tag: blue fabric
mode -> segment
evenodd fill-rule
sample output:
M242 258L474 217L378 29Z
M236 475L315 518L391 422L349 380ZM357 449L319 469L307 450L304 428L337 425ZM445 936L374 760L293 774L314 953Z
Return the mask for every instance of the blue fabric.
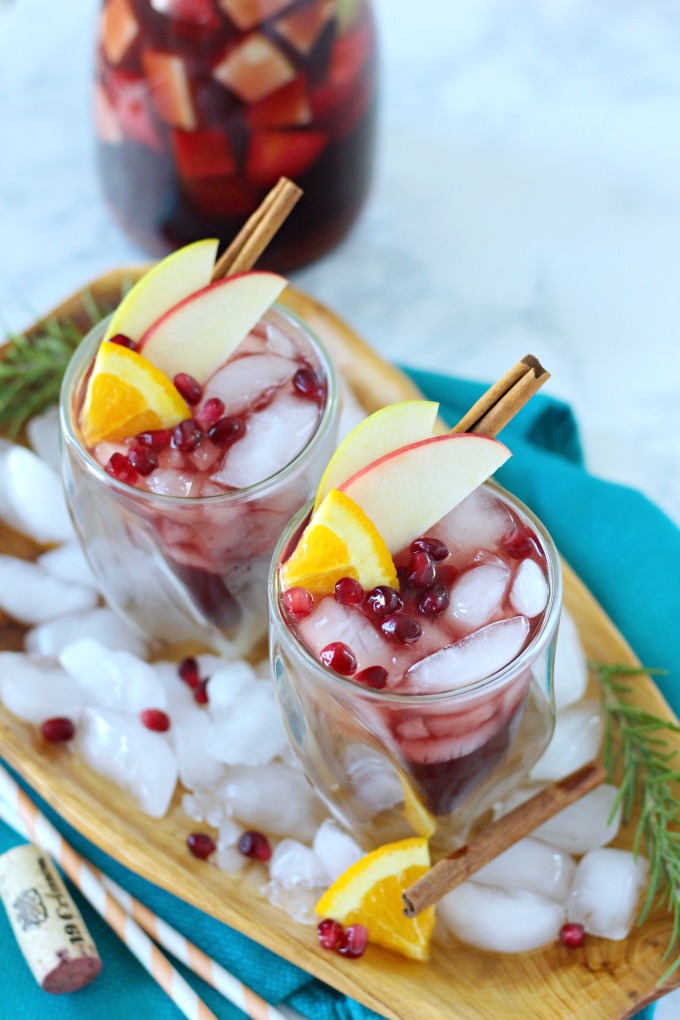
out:
M502 434L514 455L499 474L499 481L526 502L549 527L562 553L588 585L646 664L669 670L660 685L676 712L680 710L680 628L674 625L680 616L680 533L664 515L636 492L592 478L585 472L577 427L569 407L538 395ZM83 854L271 1002L287 1002L311 1020L369 1020L377 1016L234 931L134 875L89 844L42 803L42 809L59 827L69 841ZM0 1018L43 1017L47 1020L127 1020L139 1015L153 1016L155 1020L178 1020L180 1014L93 911L75 894L106 965L95 984L71 996L48 997L37 988L16 948L4 913L0 910L0 941L5 979L0 1004ZM483 391L483 386L413 370L412 377L428 397L441 401L443 416L453 424ZM236 1020L243 1015L198 979L185 973L208 1006L223 1020ZM0 822L0 853L20 841ZM638 1017L651 1020L652 1007Z

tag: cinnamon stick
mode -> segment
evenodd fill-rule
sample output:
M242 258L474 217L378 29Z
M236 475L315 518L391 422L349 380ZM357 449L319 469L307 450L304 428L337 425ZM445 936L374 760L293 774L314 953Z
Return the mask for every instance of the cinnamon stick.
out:
M412 918L438 901L504 850L532 832L535 828L606 780L605 767L599 762L592 762L562 779L552 784L490 825L467 844L458 848L431 868L427 873L402 894L405 915Z
M212 276L213 282L224 277L251 269L285 220L302 194L302 190L290 180L282 177L267 195L216 263Z
M507 424L551 376L534 355L528 354L487 390L451 431L455 433L468 432L493 437Z

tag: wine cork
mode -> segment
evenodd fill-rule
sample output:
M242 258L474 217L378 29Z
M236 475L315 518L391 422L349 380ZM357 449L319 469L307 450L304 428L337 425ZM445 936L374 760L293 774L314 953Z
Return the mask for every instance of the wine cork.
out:
M52 861L44 851L32 844L23 844L0 856L0 895L18 944L35 979L46 992L57 994L78 990L93 981L102 969L101 959L81 916Z

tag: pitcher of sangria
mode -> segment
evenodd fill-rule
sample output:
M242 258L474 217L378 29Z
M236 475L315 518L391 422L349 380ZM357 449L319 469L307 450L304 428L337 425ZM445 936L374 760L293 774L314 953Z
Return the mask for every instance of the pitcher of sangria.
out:
M370 0L104 0L99 25L95 95L95 116L101 178L107 201L126 232L152 254L159 255L207 235L230 239L281 175L295 179L304 191L304 200L269 248L262 265L286 272L321 256L342 239L356 218L366 197L372 170L376 107L376 42Z

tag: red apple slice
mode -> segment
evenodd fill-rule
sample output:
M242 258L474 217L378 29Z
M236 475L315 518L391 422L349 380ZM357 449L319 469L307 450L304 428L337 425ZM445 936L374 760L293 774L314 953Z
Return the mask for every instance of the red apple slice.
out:
M225 132L218 129L198 129L190 132L177 129L173 133L173 145L177 166L182 177L187 178L200 178L222 176L230 177L236 173L236 164L228 138Z
M179 372L186 372L203 383L223 364L275 300L286 285L286 279L274 273L255 271L235 275L217 281L193 293L170 309L149 328L139 342L138 351L171 379Z
M279 89L296 77L296 69L280 49L260 33L254 32L236 47L230 48L224 59L213 68L213 77L236 94L241 99L248 104L257 102Z
M97 137L103 142L111 144L117 144L123 141L123 133L113 108L104 89L100 84L96 83L94 89L94 108L95 126Z
M373 522L393 555L399 552L424 533L498 469L510 457L510 451L496 439L463 433L433 437L396 450L376 460L338 487L353 499Z
M308 125L312 119L312 112L307 93L307 86L305 76L299 74L295 79L263 100L251 106L246 113L247 122L253 128L272 128Z
M293 0L219 0L219 4L235 25L242 30L246 30L258 25L293 4Z
M148 96L148 89L145 81L140 75L122 70L106 69L103 78L103 89L108 95L110 103L124 137L159 152L163 151L163 143L153 116Z
M102 26L101 33L103 49L107 60L112 64L118 64L124 58L138 34L139 27L129 0L108 0L102 12Z
M192 131L196 126L196 118L185 63L181 57L164 52L149 50L143 54L142 61L152 98L160 117L176 127Z
M261 130L252 133L245 164L246 175L252 181L264 184L271 184L283 176L294 179L304 173L319 156L327 144L328 136L325 132L301 130Z
M278 35L285 39L302 56L308 55L314 46L324 28L332 18L334 14L336 0L325 0L321 3L317 2L276 19L274 26Z

